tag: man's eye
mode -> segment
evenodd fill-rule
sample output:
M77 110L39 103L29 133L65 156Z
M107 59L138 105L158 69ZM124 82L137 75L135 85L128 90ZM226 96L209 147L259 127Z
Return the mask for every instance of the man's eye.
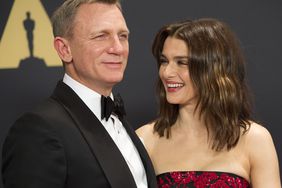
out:
M128 40L129 36L128 34L122 34L119 36L120 40Z
M101 35L97 35L93 37L93 39L98 40L102 40L106 38L106 35L104 34L99 34Z

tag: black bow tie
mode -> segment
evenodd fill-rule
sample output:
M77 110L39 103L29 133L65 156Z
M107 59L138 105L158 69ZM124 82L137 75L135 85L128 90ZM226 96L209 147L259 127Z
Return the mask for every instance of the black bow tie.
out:
M114 102L109 96L107 97L103 96L102 94L101 99L101 119L106 119L107 122L109 118L112 113L116 114L119 118L121 118L125 115L125 111L122 99L120 95L119 94L116 96L114 96Z

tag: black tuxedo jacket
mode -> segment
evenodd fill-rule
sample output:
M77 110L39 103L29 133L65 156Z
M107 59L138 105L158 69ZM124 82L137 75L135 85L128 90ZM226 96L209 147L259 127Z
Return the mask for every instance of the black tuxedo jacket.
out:
M3 154L2 175L5 188L111 188L135 188L136 184L124 158L111 138L100 122L71 88L62 82L59 82L53 94L49 99L32 111L19 118L11 128L3 147ZM128 124L124 119L120 119L136 147L140 155L146 171L149 188L156 188L156 183L155 176L151 162L142 144L132 128Z

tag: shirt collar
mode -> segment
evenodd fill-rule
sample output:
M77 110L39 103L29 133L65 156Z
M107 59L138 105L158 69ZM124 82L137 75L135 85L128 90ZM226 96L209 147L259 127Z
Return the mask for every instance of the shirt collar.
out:
M90 110L94 113L97 118L101 121L101 94L98 93L82 84L72 78L67 74L65 73L63 80L63 82L73 89L73 91L77 94ZM113 96L111 92L110 96L113 100Z

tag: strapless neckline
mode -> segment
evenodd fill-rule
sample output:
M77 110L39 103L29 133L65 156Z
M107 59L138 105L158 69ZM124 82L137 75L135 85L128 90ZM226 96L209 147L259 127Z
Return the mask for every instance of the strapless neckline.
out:
M251 188L250 184L246 179L239 175L230 172L212 171L173 171L171 172L165 172L157 175L157 178L158 188L214 188L247 188Z

